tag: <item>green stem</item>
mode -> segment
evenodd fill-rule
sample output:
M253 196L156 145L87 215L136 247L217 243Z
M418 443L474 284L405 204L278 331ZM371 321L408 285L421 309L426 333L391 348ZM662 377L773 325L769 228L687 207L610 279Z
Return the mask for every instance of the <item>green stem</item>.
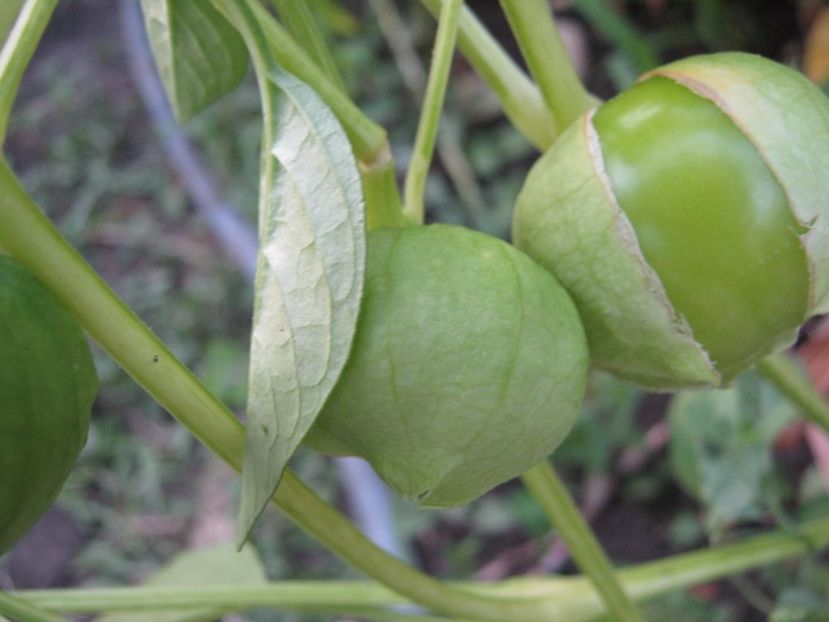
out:
M255 1L247 3L257 20L267 42L273 57L280 66L307 84L316 91L331 109L342 125L354 148L357 158L368 165L383 155L387 147L387 138L385 130L369 118L350 100L348 96L329 80L325 74L284 28L259 2Z
M524 483L548 515L552 525L567 545L571 555L583 573L589 577L614 618L621 621L632 621L643 620L641 614L622 588L611 564L591 529L586 523L564 484L549 463L545 461L525 473L522 477Z
M473 170L461 148L458 138L462 131L462 125L446 111L441 120L442 125L437 138L437 149L443 166L473 225L481 221L485 211L486 200ZM393 0L368 0L377 18L378 25L404 82L416 101L422 105L427 75L416 52L412 36Z
M0 159L0 244L48 287L78 319L93 339L164 408L231 467L238 471L242 466L244 429L227 407L210 394L196 378L112 291L73 248L67 243L29 197L4 160ZM287 470L274 496L275 503L295 522L337 555L363 572L413 600L441 613L491 620L517 619L542 619L536 600L503 601L453 589L405 564L371 543L345 517L318 497Z
M788 355L780 353L767 356L757 363L758 370L792 402L800 408L805 418L822 427L825 431L829 432L829 404Z
M0 590L0 615L7 616L12 620L16 622L66 622L63 618L48 612L42 610L40 606L9 595L8 593Z
M251 57L259 89L262 119L262 135L260 149L260 169L258 203L258 229L261 236L267 229L262 224L266 222L275 162L271 154L271 149L275 139L274 133L275 129L273 91L270 85L268 75L275 66L267 42L245 0L211 0L215 8L224 14L227 18L241 34ZM257 281L259 272L257 269Z
M637 600L654 597L684 587L700 584L794 557L817 553L829 544L829 519L825 518L805 523L800 527L753 537L737 543L718 546L632 567L621 572L626 590Z
M284 478L276 494L275 498L281 510L304 529L314 535L330 549L341 556L347 553L347 561L373 578L415 602L428 606L436 612L459 617L469 617L484 620L545 620L544 611L536 598L504 599L455 588L423 574L370 543L361 533L334 508L321 502L315 494L297 479L293 478Z
M403 211L397 183L395 163L387 144L385 155L378 157L370 167L360 163L360 168L366 211L366 227L369 231L384 227L400 227L415 224Z
M0 157L0 243L10 255L23 264L60 299L80 321L90 335L143 387L168 411L176 414L177 418L214 452L237 468L242 449L240 424L225 406L208 393L193 375L112 291L60 234L32 201L4 160Z
M547 107L552 113L560 133L587 110L593 107L593 98L585 89L573 66L567 51L555 25L551 9L547 0L501 0L501 4L532 75L538 84Z
M393 592L377 584L364 581L281 581L264 584L243 585L222 583L194 586L92 588L19 591L15 594L19 599L49 610L70 613L127 612L198 609L220 609L226 611L237 611L260 607L279 608L297 610L334 610L347 611L356 606L386 606L392 603L406 602Z
M123 612L136 612L214 608L226 611L268 607L307 611L353 611L358 608L397 607L411 603L383 586L363 581L287 581L251 586L208 585L189 587L144 587L37 590L15 592L17 598L47 610L70 613ZM815 553L829 544L829 517L801 525L795 529L751 537L740 542L718 546L624 569L618 573L626 590L639 602L680 589L716 580L726 576L806 554ZM605 613L605 607L589 581L583 577L519 578L502 584L472 583L449 583L454 589L497 594L503 596L537 594L549 602L549 620L585 621Z
M409 223L402 210L400 197L396 182L396 171L389 147L386 131L366 116L339 87L335 85L267 10L258 2L249 2L248 6L252 10L270 48L271 53L278 64L313 88L331 109L340 122L352 145L359 161L366 204L367 225L369 229L385 226L403 226Z
M27 0L21 9L0 53L0 144L5 140L10 115L22 77L27 67L57 4L57 0Z
M299 42L305 50L327 77L330 82L342 91L347 92L338 68L312 13L307 0L271 0L295 40Z
M497 96L507 116L515 127L535 146L540 150L546 150L556 139L556 127L552 116L546 107L538 89L527 76L515 63L469 9L465 7L461 12L458 40L458 47L473 67ZM420 0L435 17L439 14L442 4L446 0Z
M460 11L463 6L463 0L447 0L441 9L430 70L411 160L405 181L404 196L405 213L416 222L422 223L424 218L424 192L435 144L457 37Z

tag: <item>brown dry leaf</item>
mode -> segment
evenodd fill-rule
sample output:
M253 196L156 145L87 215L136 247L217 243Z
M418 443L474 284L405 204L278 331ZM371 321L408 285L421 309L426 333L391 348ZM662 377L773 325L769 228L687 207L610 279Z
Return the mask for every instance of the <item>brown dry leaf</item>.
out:
M803 71L809 78L819 84L826 82L829 77L829 7L823 7L818 13L812 25L806 41L803 62Z

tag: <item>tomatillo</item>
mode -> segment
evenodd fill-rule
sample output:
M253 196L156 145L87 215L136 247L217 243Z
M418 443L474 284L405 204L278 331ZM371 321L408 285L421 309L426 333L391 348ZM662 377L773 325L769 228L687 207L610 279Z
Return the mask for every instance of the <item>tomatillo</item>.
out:
M583 328L570 298L551 275L515 248L495 238L457 226L433 225L371 231L368 236L365 290L353 350L337 385L305 441L313 447L330 454L363 456L393 489L425 506L444 507L467 503L496 485L518 475L545 459L569 433L579 412L585 389L588 355Z
M763 58L743 53L724 53L681 60L644 75L639 83L576 121L533 167L518 198L513 230L515 244L554 273L570 292L583 318L594 364L647 387L661 390L726 384L759 357L791 343L802 321L829 308L829 184L824 183L829 166L829 105L824 95L798 72Z

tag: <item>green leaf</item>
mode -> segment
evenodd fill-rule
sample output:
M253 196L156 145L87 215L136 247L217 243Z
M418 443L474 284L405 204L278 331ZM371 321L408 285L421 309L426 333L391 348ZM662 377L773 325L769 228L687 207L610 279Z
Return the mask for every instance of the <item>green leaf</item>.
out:
M147 32L159 72L170 102L179 121L186 121L239 85L247 71L248 55L242 38L231 24L206 0L141 0Z
M667 415L671 429L671 464L676 477L687 490L702 501L706 508L706 522L709 530L716 531L737 521L756 519L774 503L772 487L767 486L774 473L771 445L781 429L797 415L795 408L772 387L752 373L745 373L730 389L682 393L673 400Z
M239 553L230 542L209 548L184 552L176 556L167 564L154 573L144 584L147 587L162 587L169 588L215 584L244 585L266 584L267 580L266 572L252 547L246 546ZM199 610L173 611L144 611L132 613L115 613L97 618L98 622L145 622L150 619L156 622L206 622L217 619L221 612L215 609L207 608Z
M829 606L829 594L818 594L802 586L788 588L782 593L769 617L769 622L819 622L826 620L826 613Z
M244 538L276 489L286 464L313 423L340 374L350 351L361 300L365 266L364 204L359 171L347 137L331 111L311 88L289 74L276 70L269 75L269 86L276 91L272 96L275 141L268 154L275 160L264 165L265 176L272 167L272 178L263 180L265 197L260 218L260 250L256 282L247 415L248 419L238 537Z

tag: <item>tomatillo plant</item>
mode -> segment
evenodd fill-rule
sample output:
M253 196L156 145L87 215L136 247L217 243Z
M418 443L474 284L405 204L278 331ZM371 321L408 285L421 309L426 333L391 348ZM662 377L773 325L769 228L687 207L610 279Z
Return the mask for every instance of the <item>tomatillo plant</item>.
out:
M584 321L594 364L645 386L664 390L705 385L722 386L762 356L793 343L798 327L808 318L826 310L829 299L829 188L824 179L829 166L829 106L824 95L796 71L765 59L742 53L724 53L679 61L645 74L639 83L597 109L586 112L534 166L517 201L513 232L515 243L557 275L573 297Z
M338 610L378 619L414 618L401 605L415 604L445 619L507 621L588 620L605 614L625 622L641 620L635 601L819 549L829 544L829 518L778 533L616 572L546 459L572 429L583 398L589 360L642 384L662 389L725 384L758 357L788 342L802 320L828 307L829 291L823 174L829 169L829 113L824 99L793 71L752 56L729 54L680 61L646 75L638 86L570 123L596 101L574 76L545 0L501 0L536 87L459 0L423 0L440 21L402 208L386 132L351 101L315 22L312 3L276 1L278 17L257 0L141 0L151 45L171 103L182 120L198 114L241 82L251 62L260 88L263 121L259 208L259 244L246 428L119 299L42 214L5 161L0 157L0 252L0 331L0 552L13 544L49 504L82 445L97 381L78 322L160 404L243 477L239 535L243 541L268 502L373 581L90 591L0 594L0 614L30 622L54 621L51 611L177 611L189 617L266 605L327 613ZM447 507L469 502L498 484L521 474L585 577L526 578L488 585L442 582L383 552L285 467L302 443L327 453L363 456L396 491L426 506ZM424 191L456 43L499 98L517 128L542 149L556 141L529 174L514 219L517 247L456 225L423 225ZM25 0L0 55L0 133L4 131L20 78L55 5L55 0ZM829 422L829 409L812 387L777 358L760 365L784 392L816 421Z

